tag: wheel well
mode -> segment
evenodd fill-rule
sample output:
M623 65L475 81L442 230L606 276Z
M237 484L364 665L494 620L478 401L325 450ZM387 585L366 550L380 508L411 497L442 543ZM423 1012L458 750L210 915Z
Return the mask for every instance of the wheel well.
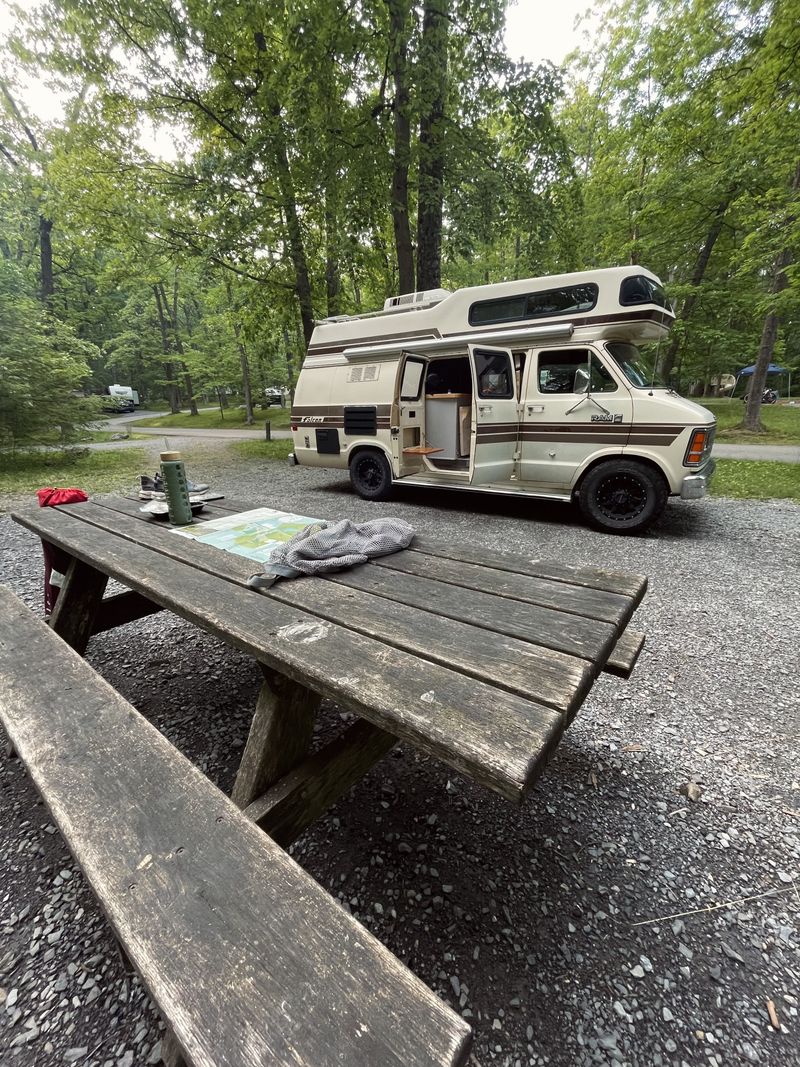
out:
M630 456L626 455L616 456L610 456L606 455L598 458L590 463L580 476L572 490L573 497L577 495L583 482L590 472L602 464L612 462L616 459L623 462L635 463L646 467L658 474L664 484L668 496L671 492L669 481L664 472L658 464L649 458L636 455Z
M385 449L379 445L359 444L354 447L348 456L348 468L352 463L358 454L365 452L377 452L383 455L388 463L391 471L392 465L391 457Z

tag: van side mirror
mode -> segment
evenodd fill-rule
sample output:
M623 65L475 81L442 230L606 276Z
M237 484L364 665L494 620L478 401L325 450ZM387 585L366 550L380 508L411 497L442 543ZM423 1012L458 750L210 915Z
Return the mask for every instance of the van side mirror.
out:
M573 387L573 393L588 393L590 390L590 373L588 367L578 367L575 373Z

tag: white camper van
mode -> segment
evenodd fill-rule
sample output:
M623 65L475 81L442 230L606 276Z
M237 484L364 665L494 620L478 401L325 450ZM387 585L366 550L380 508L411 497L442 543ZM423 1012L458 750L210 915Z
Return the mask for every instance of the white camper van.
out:
M394 482L577 502L585 516L600 529L625 532L643 529L660 515L670 494L690 500L704 496L714 465L711 452L716 425L712 413L656 382L637 346L665 337L675 318L659 279L642 267L630 266L493 284L455 291L438 290L390 298L379 313L329 318L317 324L297 384L291 417L296 465L348 469L354 489L366 499L386 499Z

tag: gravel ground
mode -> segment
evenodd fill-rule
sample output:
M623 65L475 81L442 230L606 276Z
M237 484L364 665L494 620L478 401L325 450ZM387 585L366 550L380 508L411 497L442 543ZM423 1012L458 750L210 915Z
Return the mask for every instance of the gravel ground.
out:
M565 508L405 489L388 506L360 502L337 474L232 460L222 448L191 452L190 476L209 481L232 496L327 517L403 516L423 531L486 546L648 574L651 588L634 622L648 633L646 648L630 681L602 677L521 811L406 746L396 750L292 848L296 859L435 990L468 1018L475 1030L474 1063L576 1066L619 1063L644 1067L800 1063L798 916L800 901L800 777L797 678L799 506L718 499L670 506L659 528L643 538L620 538L593 533ZM158 1062L159 1021L136 977L127 972L97 905L15 757L0 759L2 880L0 899L0 1062L21 1066L72 1063L121 1067ZM253 663L170 615L161 615L100 636L90 646L89 661L223 788L230 788L259 683ZM41 561L35 539L6 518L0 518L1 578L38 609L41 603ZM325 739L348 717L346 709L325 706L317 735ZM679 789L696 782L700 797L692 802Z

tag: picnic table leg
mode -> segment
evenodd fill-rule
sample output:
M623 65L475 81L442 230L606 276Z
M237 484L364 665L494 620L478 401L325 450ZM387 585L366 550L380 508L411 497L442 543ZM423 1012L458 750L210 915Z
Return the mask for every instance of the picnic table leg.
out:
M72 558L49 621L51 628L76 651L82 656L85 652L108 580L108 576L76 558Z
M303 760L309 749L320 700L320 695L260 664L265 679L258 698L250 731L232 793L232 799L240 808L244 808Z
M172 1029L167 1025L161 1039L161 1062L167 1067L189 1067Z

